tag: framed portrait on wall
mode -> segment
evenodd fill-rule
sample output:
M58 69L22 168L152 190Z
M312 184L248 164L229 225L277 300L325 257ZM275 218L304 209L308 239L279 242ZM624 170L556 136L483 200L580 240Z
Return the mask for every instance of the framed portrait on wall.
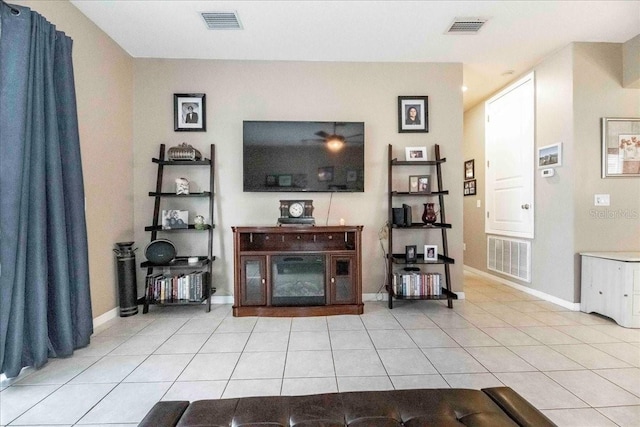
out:
M201 93L199 94L174 94L174 131L206 131L206 109L205 94Z
M428 132L428 96L398 96L398 133L421 132Z

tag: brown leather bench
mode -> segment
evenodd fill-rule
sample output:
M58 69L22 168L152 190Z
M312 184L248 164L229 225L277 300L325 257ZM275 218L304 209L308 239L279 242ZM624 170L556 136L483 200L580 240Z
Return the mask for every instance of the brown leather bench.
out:
M496 387L479 390L463 389L427 389L351 392L296 396L251 397L214 400L201 400L190 403L186 401L163 401L156 404L138 426L145 427L179 426L183 427L246 426L336 427L345 426L355 427L430 426L528 426L535 427L556 426L549 419L509 387Z

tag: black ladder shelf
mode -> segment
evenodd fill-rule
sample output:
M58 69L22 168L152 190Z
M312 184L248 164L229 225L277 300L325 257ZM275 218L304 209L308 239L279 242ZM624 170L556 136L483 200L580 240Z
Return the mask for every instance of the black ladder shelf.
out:
M402 161L392 157L392 145L388 145L388 227L387 280L386 288L388 295L388 308L393 309L393 299L412 300L447 300L447 308L453 308L453 300L457 299L457 295L451 291L450 270L450 265L455 263L454 259L450 258L448 253L447 230L451 228L451 224L446 223L445 204L445 197L449 192L443 189L441 165L446 162L446 158L441 158L439 145L435 144L435 160L417 161ZM405 294L400 294L394 291L394 268L410 266L414 269L422 271L426 266L438 266L444 268L444 283L440 283L440 291L434 294L417 292ZM407 230L412 233L421 231L441 230L441 246L436 261L425 260L425 254L418 252L416 261L408 262L404 253L394 253L393 236L395 232L401 232ZM427 198L438 197L440 222L428 225L421 222L407 226L394 224L393 211L393 201L399 199L416 197ZM427 194L407 191L393 191L393 173L399 167L419 167L423 170L430 168L435 168L437 182L437 189Z
M152 225L145 227L145 231L151 232L150 242L156 241L159 233L191 232L207 234L207 255L178 256L166 264L157 264L146 261L141 263L141 267L147 269L143 313L148 313L149 305L173 306L178 305L200 305L204 303L208 313L211 307L211 297L217 289L212 286L212 265L216 258L212 253L213 233L215 226L213 225L215 176L214 172L215 158L215 144L210 144L210 158L198 160L167 160L165 156L165 144L161 144L158 157L151 160L158 165L156 187L154 192L149 192L149 196L154 198L154 209L152 221ZM208 200L208 212L210 224L197 228L191 223L185 228L164 229L162 225L161 210L161 203L164 198L200 198ZM209 167L209 190L196 193L180 194L173 192L163 192L163 174L165 166L174 167ZM160 300L153 291L154 280L160 276L175 280L184 277L189 276L188 269L198 269L194 281L192 291L198 285L201 289L201 297L185 299L183 294L179 297L173 293ZM188 262L189 258L197 257L197 262ZM153 274L157 270L162 270L164 274ZM188 282L183 282L184 286Z

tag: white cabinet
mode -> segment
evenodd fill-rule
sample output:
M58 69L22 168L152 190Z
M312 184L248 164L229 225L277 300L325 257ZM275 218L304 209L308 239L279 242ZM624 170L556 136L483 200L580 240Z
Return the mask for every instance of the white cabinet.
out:
M640 252L586 252L581 254L582 258L581 277L581 311L588 313L595 312L611 318L622 326L632 328L640 328Z

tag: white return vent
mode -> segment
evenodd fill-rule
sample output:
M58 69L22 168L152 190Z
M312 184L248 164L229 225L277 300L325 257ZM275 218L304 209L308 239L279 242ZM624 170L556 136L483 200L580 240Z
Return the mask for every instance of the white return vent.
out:
M476 34L482 27L487 21L487 19L479 18L455 18L449 28L444 34L461 34L465 35Z
M239 17L236 11L232 11L228 12L201 12L201 15L204 20L206 25L208 29L215 30L239 30L243 28L240 21Z
M488 236L487 245L487 268L489 269L527 282L531 282L531 245L530 241L510 239L494 236Z

